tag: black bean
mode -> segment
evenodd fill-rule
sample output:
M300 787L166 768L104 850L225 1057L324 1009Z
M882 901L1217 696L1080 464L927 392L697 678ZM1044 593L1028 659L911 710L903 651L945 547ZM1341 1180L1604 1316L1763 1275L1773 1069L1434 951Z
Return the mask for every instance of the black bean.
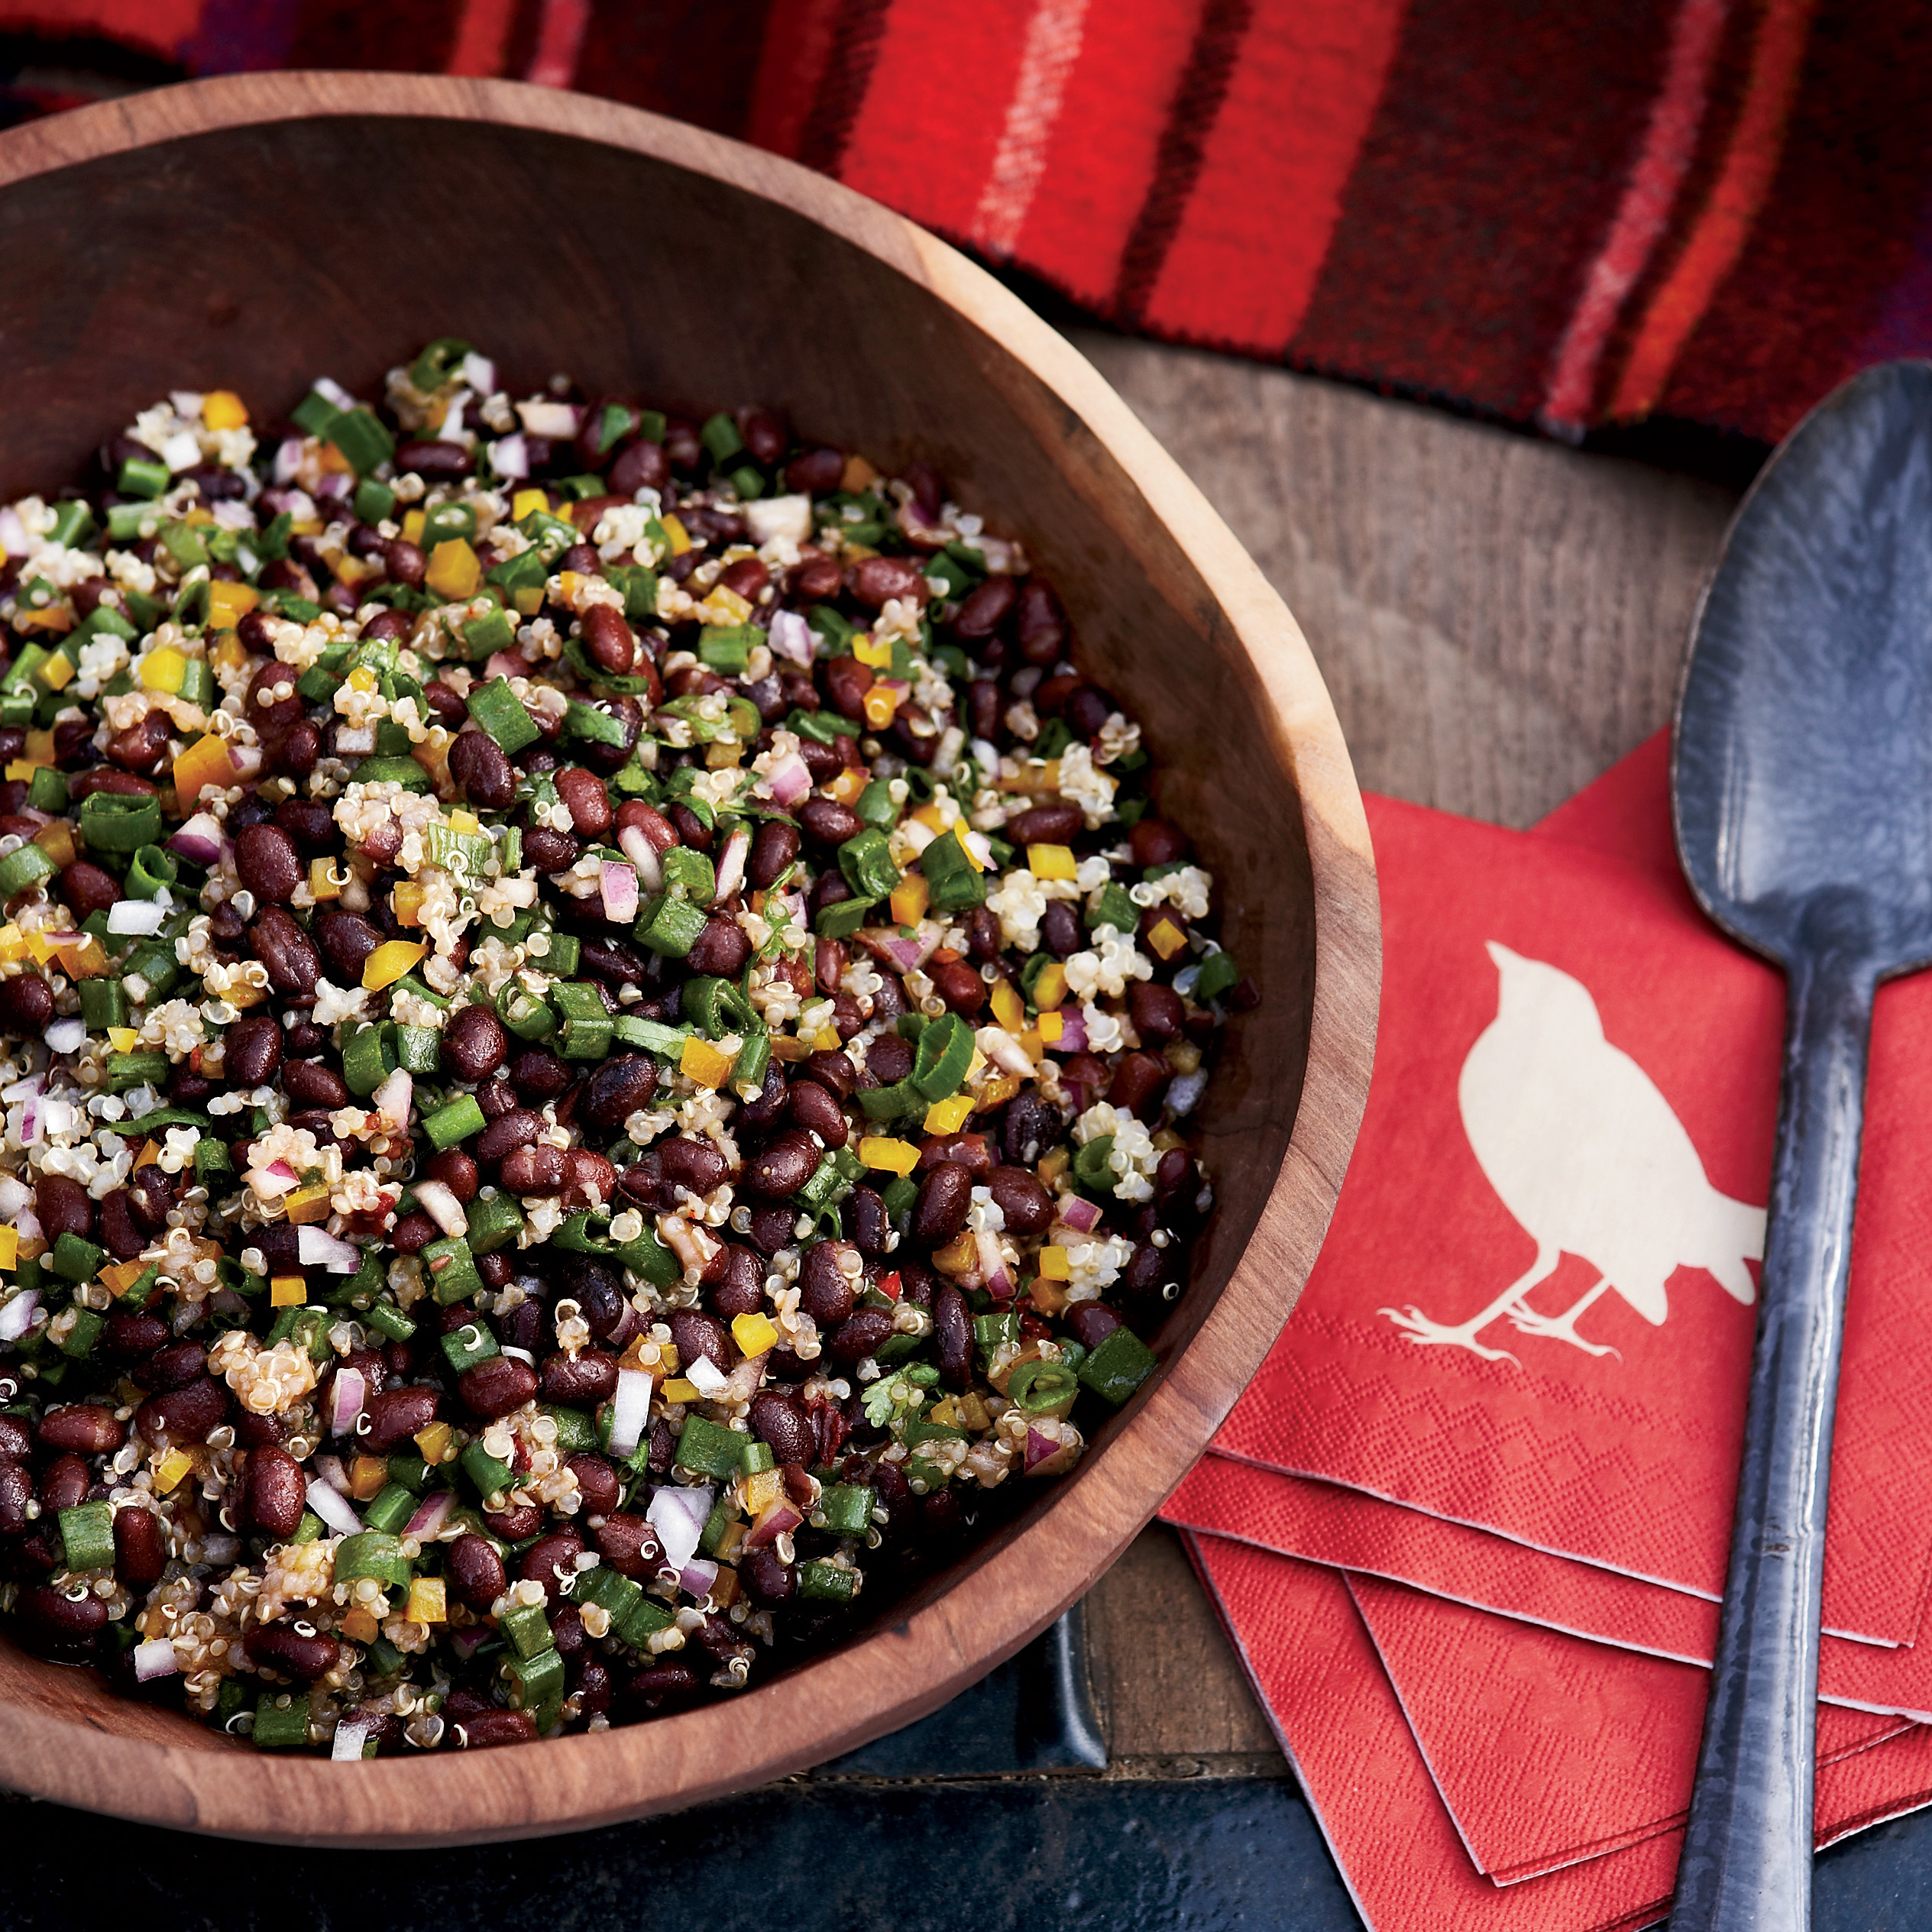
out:
M507 811L515 800L516 777L513 767L501 748L481 730L464 730L450 745L448 762L451 777L462 787L469 801L488 811Z
M610 1129L620 1127L630 1114L648 1105L658 1083L658 1065L649 1054L626 1052L604 1060L588 1080L578 1102L578 1117L593 1125Z
M908 1076L913 1070L915 1056L912 1043L890 1033L876 1038L867 1050L867 1070L881 1085L891 1085Z
M1077 914L1068 901L1060 900L1049 901L1040 918L1040 931L1044 944L1057 959L1065 960L1082 949L1085 943Z
M1012 1166L1031 1167L1036 1163L1060 1138L1063 1124L1058 1110L1031 1088L1024 1089L1008 1106L1002 1131L1002 1145L1007 1162Z
M444 1559L445 1573L459 1600L473 1611L484 1614L507 1588L507 1579L502 1561L493 1545L482 1536L467 1532L447 1545Z
M258 905L286 905L291 899L303 877L303 868L293 839L277 825L271 823L246 827L235 840L235 864L243 885L254 895Z
M161 1579L167 1561L167 1549L159 1517L149 1509L130 1506L115 1511L112 1526L115 1552L114 1568L118 1580L129 1590L145 1591Z
M93 1204L85 1188L67 1176L44 1174L35 1184L35 1212L47 1241L52 1244L64 1232L85 1237L92 1228L94 1214Z
M34 1037L42 1032L53 1018L53 997L47 981L30 969L0 982L0 1029L8 1033Z
M490 1707L466 1716L451 1726L451 1740L458 1749L484 1749L532 1742L539 1736L536 1717L529 1711Z
M338 911L321 916L315 923L315 937L328 960L335 981L345 986L359 986L364 962L383 941L382 933L372 922L356 913Z
M771 1447L777 1462L807 1466L816 1459L816 1435L808 1413L798 1399L766 1390L754 1396L749 1406L748 1419L752 1433Z
M586 1451L574 1454L566 1458L566 1465L577 1477L584 1512L588 1516L607 1515L618 1501L623 1487L616 1471L606 1458Z
M500 1172L501 1183L507 1191L524 1196L551 1196L563 1192L566 1180L566 1165L564 1151L546 1142L517 1147L503 1159Z
M714 1307L727 1320L758 1312L762 1308L765 1269L759 1257L749 1249L735 1244L724 1244L706 1271L705 1278Z
M549 827L538 827L525 832L523 840L523 862L546 876L568 871L577 861L580 851L576 840L568 834Z
M72 1655L92 1643L107 1623L108 1613L106 1603L90 1591L77 1600L70 1599L63 1591L45 1584L35 1584L22 1591L15 1610L28 1639L38 1648Z
M428 1176L448 1186L460 1202L467 1203L476 1198L480 1178L476 1161L461 1148L451 1147L436 1154L428 1163Z
M314 943L294 918L279 905L265 905L250 929L249 942L253 955L267 969L270 982L277 992L286 996L304 996L314 993L322 973L322 960ZM255 828L264 832L276 831L273 827Z
M290 1096L307 1108L337 1110L348 1105L350 1095L341 1074L320 1060L285 1061L282 1070L282 1083Z
M1180 995L1170 986L1152 980L1133 982L1130 994L1130 1011L1134 1027L1144 1043L1158 1046L1179 1037L1186 1023L1186 1006Z
M1053 1197L1036 1177L1023 1167L1003 1165L994 1168L985 1180L993 1200L1002 1212L1007 1231L1023 1237L1033 1237L1044 1232L1051 1222L1054 1211Z
M205 1377L182 1388L154 1396L138 1409L134 1422L143 1435L151 1442L177 1445L205 1442L208 1434L226 1417L229 1393L223 1383Z
M241 1484L243 1523L278 1541L294 1533L306 1507L306 1481L302 1465L283 1449L270 1445L250 1451Z
M951 1283L943 1283L933 1296L932 1312L937 1361L946 1387L961 1391L969 1387L972 1363L972 1330L966 1299Z
M849 1367L873 1354L894 1332L894 1318L889 1312L876 1307L862 1308L833 1332L826 1345L834 1360Z
M509 1414L535 1397L539 1384L537 1373L530 1365L514 1357L499 1355L477 1364L461 1374L458 1388L463 1403L474 1413L487 1419L497 1419Z
M502 1021L489 1008L473 1002L461 1008L448 1023L442 1036L441 1050L443 1063L461 1080L473 1083L483 1079L504 1065L509 1052L510 1035Z
M615 1358L599 1350L584 1350L574 1356L559 1351L545 1359L542 1372L542 1393L545 1401L581 1407L591 1407L615 1396L619 1369Z
M500 1162L514 1150L530 1145L543 1130L543 1121L536 1112L519 1108L490 1121L474 1144L474 1155L481 1167L487 1168Z
M681 1367L687 1371L691 1362L701 1356L721 1373L728 1374L734 1364L737 1352L723 1324L715 1317L696 1310L680 1310L670 1315L669 1323Z
M41 1473L39 1494L44 1512L50 1516L63 1510L75 1507L85 1501L92 1483L88 1463L78 1454L69 1453L60 1456Z
M746 1164L745 1185L750 1192L772 1199L784 1199L797 1193L818 1167L819 1151L805 1135L794 1130L781 1134Z
M753 840L747 861L746 878L753 888L769 888L798 856L801 840L797 827L774 819L762 821Z
M849 1138L849 1128L838 1102L827 1089L811 1079L795 1082L791 1089L788 1111L792 1122L801 1130L816 1134L829 1149L844 1147Z
M739 976L751 956L751 940L734 919L716 914L708 919L693 944L686 961L691 972L730 979Z
M951 1241L963 1228L971 1203L973 1176L966 1167L953 1162L940 1162L926 1173L914 1207L911 1230L912 1238L922 1245L936 1248Z
M0 1536L23 1534L31 1527L31 1519L28 1513L28 1505L34 1500L33 1481L30 1471L22 1463L11 1461L0 1464Z
M872 1257L884 1254L891 1228L882 1196L872 1188L863 1186L855 1187L846 1203L849 1212L854 1241L862 1254Z
M564 1063L547 1049L532 1047L520 1053L509 1069L509 1079L519 1100L532 1108L539 1107L561 1095L569 1082L569 1073Z
M565 1578L575 1577L574 1558L584 1550L583 1539L574 1530L564 1529L544 1536L523 1552L518 1566L521 1580L536 1581L543 1586L549 1607L554 1609L562 1599Z
M840 1050L819 1050L811 1053L800 1067L801 1076L824 1086L840 1101L849 1099L858 1086L857 1070L849 1055ZM875 1044L872 1052L885 1043L882 1040Z
M281 1062L283 1040L281 1027L271 1016L257 1015L243 1017L228 1029L224 1040L223 1066L227 1078L239 1085L251 1088L261 1086L273 1077Z
M170 1343L156 1351L133 1371L133 1379L150 1392L161 1395L186 1387L206 1372L207 1351L199 1342L190 1338Z
M716 1144L710 1141L684 1134L662 1144L659 1149L661 1176L666 1183L684 1188L694 1195L708 1196L726 1180L730 1171L726 1157Z
M151 1235L160 1233L168 1224L168 1217L175 1204L174 1181L157 1164L150 1162L134 1169L128 1191L133 1218L137 1225Z
M865 829L862 823L851 808L829 798L814 798L807 800L798 814L805 835L822 846L836 847L858 836Z
M640 1580L652 1577L664 1557L662 1545L654 1526L642 1516L629 1513L613 1511L606 1513L605 1519L593 1532L600 1553L607 1564L620 1574Z
M841 1322L849 1316L856 1300L857 1283L861 1277L859 1251L850 1244L838 1241L821 1241L808 1248L803 1256L798 1279L801 1291L800 1306L822 1329Z
M118 1449L125 1438L125 1429L110 1409L97 1403L77 1403L47 1411L41 1417L34 1431L37 1442L45 1447L87 1456L109 1455Z
M775 1059L768 1063L761 1091L756 1099L741 1102L734 1121L734 1129L762 1128L775 1122L785 1111L789 1088L781 1063Z
M419 1385L379 1392L368 1397L365 1410L368 1428L358 1430L358 1445L373 1454L386 1453L429 1426L437 1418L442 1400L439 1392L432 1387Z

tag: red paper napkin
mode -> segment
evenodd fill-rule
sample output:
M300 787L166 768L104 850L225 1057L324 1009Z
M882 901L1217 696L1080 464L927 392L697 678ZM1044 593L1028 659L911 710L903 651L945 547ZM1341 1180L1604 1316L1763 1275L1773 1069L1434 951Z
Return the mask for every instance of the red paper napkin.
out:
M1609 1853L1681 1825L1687 1815L1710 1675L1703 1669L1571 1638L1367 1577L1348 1576L1350 1590L1442 1797L1474 1863L1499 1883L1513 1883ZM1824 1768L1914 1727L1903 1719L1823 1707L1817 1715L1817 1761Z
M1768 1179L1783 1002L1778 976L1714 934L1692 908L1679 880L1566 841L1511 833L1371 800L1384 903L1385 992L1377 1071L1356 1154L1328 1242L1289 1330L1223 1431L1218 1447L1271 1466L1352 1487L1537 1547L1716 1600L1721 1591L1754 1316L1744 1258ZM1881 995L1846 1354L1826 1583L1827 1627L1897 1645L1915 1635L1932 1544L1932 1521L1916 1504L1924 1445L1932 1442L1932 1343L1916 1308L1926 1202L1911 1180L1912 1125L1932 1072L1932 984L1901 982ZM1600 1287L1598 1268L1571 1254L1527 1295L1529 1322L1554 1317L1591 1293L1575 1332L1597 1354L1556 1335L1522 1333L1506 1313L1469 1338L1516 1359L1488 1361L1452 1342L1417 1346L1411 1335L1450 1334L1536 1268L1539 1244L1503 1202L1473 1144L1464 1116L1487 1132L1491 1166L1529 1156L1530 1173L1497 1176L1557 1246L1623 1244L1610 1263L1629 1281ZM1516 955L1521 1024L1496 1024L1507 956ZM1569 1146L1570 1171L1538 1176L1538 1149ZM1646 1151L1675 1138L1678 1159L1646 1165ZM1505 1034L1501 1060L1471 1050ZM1702 1244L1704 1267L1668 1265Z
M1371 1932L1611 1932L1653 1923L1665 1914L1682 1834L1671 1826L1618 1849L1513 1885L1499 1885L1474 1869L1341 1575L1214 1537L1186 1538L1198 1571L1215 1600ZM1932 1727L1918 1725L1820 1768L1816 1837L1820 1846L1932 1801Z

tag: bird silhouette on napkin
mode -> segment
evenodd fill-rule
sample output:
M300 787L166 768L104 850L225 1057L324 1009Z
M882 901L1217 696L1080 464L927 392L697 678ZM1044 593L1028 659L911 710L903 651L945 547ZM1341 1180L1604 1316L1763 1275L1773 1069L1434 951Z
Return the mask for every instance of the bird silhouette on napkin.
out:
M1492 941L1486 947L1500 974L1498 1013L1467 1055L1458 1084L1461 1121L1476 1160L1498 1197L1536 1246L1532 1265L1480 1312L1457 1325L1435 1322L1415 1306L1379 1310L1416 1345L1460 1346L1488 1361L1516 1360L1477 1338L1503 1317L1524 1335L1567 1342L1595 1357L1617 1352L1577 1332L1578 1318L1612 1289L1654 1327L1668 1318L1667 1280L1679 1266L1707 1270L1739 1303L1750 1305L1756 1291L1746 1262L1762 1257L1766 1211L1728 1197L1711 1186L1695 1146L1668 1102L1636 1061L1605 1038L1596 1002L1580 980ZM1597 1281L1561 1315L1544 1316L1529 1306L1529 1293L1555 1272L1565 1254L1578 1256L1597 1270Z

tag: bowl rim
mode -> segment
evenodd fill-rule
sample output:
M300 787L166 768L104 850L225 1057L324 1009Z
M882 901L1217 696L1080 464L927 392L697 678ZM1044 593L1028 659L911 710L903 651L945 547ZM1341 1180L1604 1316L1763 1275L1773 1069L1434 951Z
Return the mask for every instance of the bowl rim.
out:
M574 1831L687 1806L801 1771L923 1716L1022 1646L1092 1585L1199 1457L1292 1312L1326 1229L1367 1096L1381 968L1379 906L1368 826L1332 701L1295 619L1192 481L1080 353L982 268L912 222L826 177L743 144L610 101L512 82L388 73L293 70L195 81L73 111L0 133L0 188L112 156L206 134L297 119L407 117L467 121L610 145L697 173L811 218L926 290L998 345L1068 407L1185 551L1264 689L1278 756L1298 787L1313 891L1315 956L1306 1072L1290 1141L1246 1248L1199 1328L1129 1408L1078 1487L1081 1507L1052 1510L963 1566L951 1584L911 1614L741 1697L644 1725L548 1742L540 1755L500 1750L367 1762L351 1778L328 1760L195 1750L114 1733L34 1701L0 1702L0 1764L6 1785L38 1798L178 1829L284 1843L406 1848ZM1053 1539L1051 1562L1035 1558L1041 1537Z

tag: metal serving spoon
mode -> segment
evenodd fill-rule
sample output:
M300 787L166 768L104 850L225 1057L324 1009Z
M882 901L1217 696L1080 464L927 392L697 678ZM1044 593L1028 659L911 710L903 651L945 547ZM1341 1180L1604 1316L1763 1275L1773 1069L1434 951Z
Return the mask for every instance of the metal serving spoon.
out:
M1742 505L1698 614L1675 720L1672 785L1678 848L1693 892L1714 921L1785 969L1789 985L1781 1107L1746 1438L1717 1659L1671 1927L1678 1932L1794 1932L1809 1925L1819 1620L1830 1456L1855 1202L1871 1015L1879 982L1932 963L1932 364L1899 361L1868 370L1820 404L1782 447Z

